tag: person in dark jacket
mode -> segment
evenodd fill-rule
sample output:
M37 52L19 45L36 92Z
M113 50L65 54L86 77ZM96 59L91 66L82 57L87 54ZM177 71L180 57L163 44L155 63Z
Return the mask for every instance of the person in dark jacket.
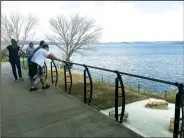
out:
M35 48L33 53L32 51L32 53L29 57L28 59L31 63L31 59L36 52L41 48L42 48L42 47L45 43L46 42L42 40L41 39L40 44L36 49Z
M6 47L9 52L9 61L12 67L12 71L16 82L17 80L18 82L17 71L16 73L16 69L17 67L18 71L19 80L23 81L24 79L22 77L21 65L20 60L20 52L23 52L17 44L17 41L14 39L11 40L11 45L10 45Z

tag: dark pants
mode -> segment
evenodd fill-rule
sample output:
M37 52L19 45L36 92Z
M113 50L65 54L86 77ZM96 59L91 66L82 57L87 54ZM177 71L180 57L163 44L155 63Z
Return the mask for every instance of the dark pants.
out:
M19 78L22 78L22 74L21 69L20 59L16 59L18 60L10 60L10 63L12 67L12 71L14 76L16 80L18 79L16 69L17 66Z
M28 76L30 73L29 72L30 68L29 70L31 63L32 63L30 59L29 58L27 59L28 63L27 61L28 65Z
M36 77L39 77L39 79L44 79L44 77L42 67L37 64L33 62L32 61L30 65L29 63L29 75L33 80L35 76Z

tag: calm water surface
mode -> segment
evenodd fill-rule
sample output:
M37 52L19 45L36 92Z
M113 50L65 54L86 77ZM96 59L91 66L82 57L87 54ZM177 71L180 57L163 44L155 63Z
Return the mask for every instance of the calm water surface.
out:
M76 54L72 56L71 60L74 62L105 68L114 70L118 70L122 72L130 73L144 76L149 77L170 81L184 82L184 58L183 45L179 44L137 44L109 44L97 45L93 46L95 51L86 52L83 56ZM176 88L173 86L167 85L150 81L135 78L122 75L122 78L125 84L126 85L130 85L135 87L139 84L142 89L150 89L156 91L170 91L171 88ZM104 76L104 81L114 83L114 78L115 76L111 73L90 69L93 78L100 80L102 79L102 76ZM57 55L61 57L62 54L56 46L50 46L52 51ZM84 69L74 65L73 72L83 72Z

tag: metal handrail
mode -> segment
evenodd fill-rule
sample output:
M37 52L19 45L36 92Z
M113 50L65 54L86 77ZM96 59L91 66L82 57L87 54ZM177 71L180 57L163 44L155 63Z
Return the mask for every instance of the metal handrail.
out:
M115 70L107 69L93 66L82 64L61 60L61 62L65 63L65 65L69 64L72 65L76 65L84 67L85 69L87 68L91 68L95 69L109 72L114 73L117 75L116 82L115 80L116 84L115 87L118 87L116 88L115 89L115 110L116 108L115 114L115 118L118 122L122 123L124 113L125 109L125 91L122 79L122 75L130 76L133 77L142 79L149 80L162 83L165 84L176 86L178 88L178 92L176 95L175 112L174 127L174 131L173 136L174 138L178 138L180 132L182 132L182 134L184 133L183 130L184 131L182 127L181 130L181 131L179 131L179 124L178 120L180 119L180 113L181 103L183 103L183 102L180 97L184 92L184 85L183 83L167 81L159 79L142 76L134 74L123 72L122 72ZM118 115L119 115L117 111L118 107L118 88L122 88L121 89L122 95L122 110L120 120L118 120ZM182 114L182 126L184 126L183 122L183 111ZM90 101L91 103L92 96L91 94L90 97ZM71 81L70 91L71 91L72 83ZM120 87L118 85L118 80L120 83ZM68 67L69 71L71 70ZM89 74L90 74L89 70L88 73ZM58 61L60 60L55 60ZM84 98L86 98L85 96ZM71 72L70 73L71 75ZM92 84L92 81L91 82ZM92 92L91 93L92 95Z
M125 75L138 78L145 79L145 80L149 80L162 83L171 85L175 86L179 86L180 83L176 82L172 82L159 79L147 77L134 74L123 72L118 71L121 75ZM109 72L116 73L117 71L118 70L114 70L102 68L93 66L82 64L72 62L68 62L63 60L60 62L65 62L71 64L80 66L84 66L85 65L86 67L100 70Z

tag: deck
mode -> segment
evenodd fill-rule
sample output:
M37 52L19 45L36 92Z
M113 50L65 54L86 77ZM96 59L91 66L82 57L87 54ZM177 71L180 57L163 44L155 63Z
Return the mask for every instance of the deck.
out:
M120 124L112 119L86 104L72 96L66 93L58 88L52 86L49 90L41 90L41 85L39 84L40 91L33 92L29 92L29 88L27 71L23 70L23 75L26 81L20 82L15 82L12 74L11 67L9 63L2 63L1 66L1 135L5 137L56 137L140 137L139 135L125 127Z

